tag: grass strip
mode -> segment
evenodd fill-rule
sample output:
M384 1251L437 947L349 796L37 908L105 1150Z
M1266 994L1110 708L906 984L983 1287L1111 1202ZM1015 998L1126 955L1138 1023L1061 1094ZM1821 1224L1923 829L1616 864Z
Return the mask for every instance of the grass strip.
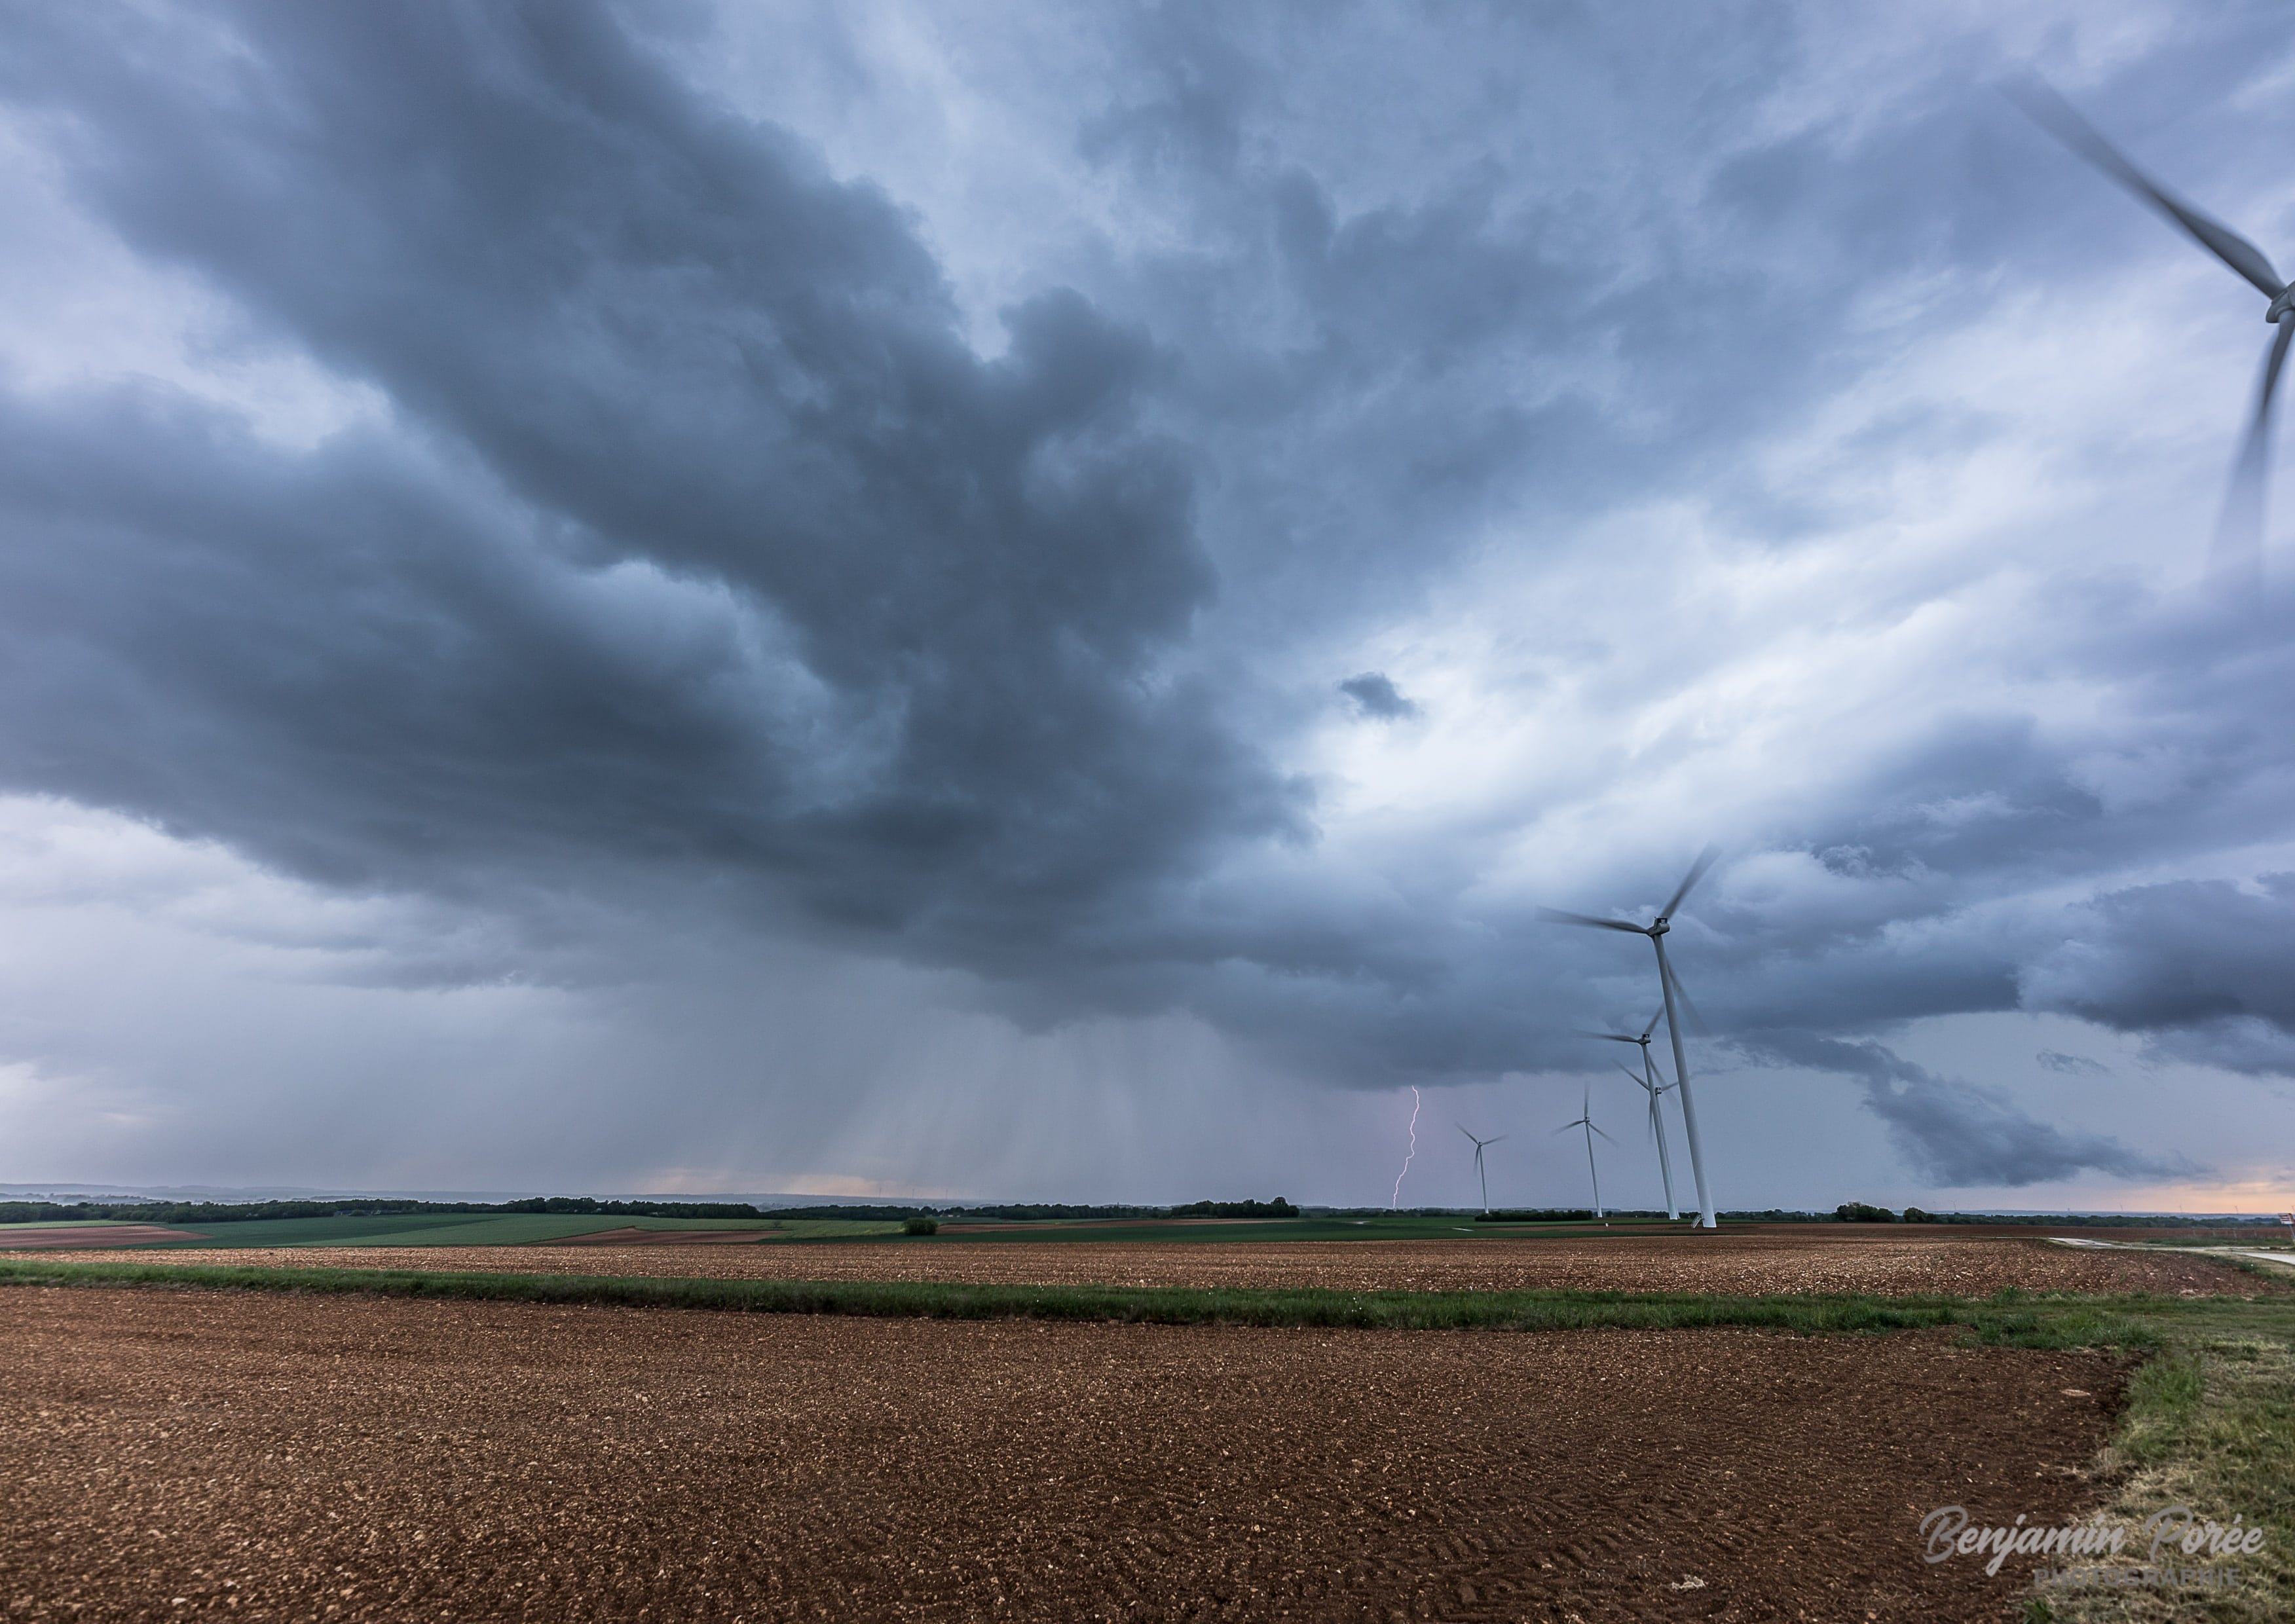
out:
M2093 1565L2130 1575L2148 1560L2147 1519L2173 1506L2188 1507L2195 1522L2261 1524L2267 1531L2259 1551L2225 1561L2183 1555L2170 1546L2162 1556L2169 1563L2236 1570L2236 1585L2156 1587L2127 1583L2046 1587L2024 1600L2027 1624L2158 1624L2201 1618L2225 1624L2278 1624L2295 1616L2295 1344L2285 1334L2217 1335L2201 1330L2177 1337L2134 1375L2118 1436L2099 1465L2110 1495L2099 1520L2126 1529L2128 1554Z
M900 1282L662 1278L328 1268L279 1268L0 1260L0 1284L390 1295L415 1299L680 1308L728 1311L979 1320L1000 1319L1312 1328L1537 1330L1733 1326L1820 1334L1960 1327L1983 1344L2054 1348L2105 1345L2154 1351L2178 1334L2295 1335L2295 1304L2234 1300L2002 1295L1987 1299L1791 1295L1760 1297L1574 1291L1460 1292L1352 1292L1327 1289L1229 1289Z

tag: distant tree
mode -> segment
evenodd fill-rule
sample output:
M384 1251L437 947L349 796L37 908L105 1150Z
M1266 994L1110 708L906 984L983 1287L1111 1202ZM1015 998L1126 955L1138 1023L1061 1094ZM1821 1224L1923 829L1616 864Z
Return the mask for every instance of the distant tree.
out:
M1197 1217L1289 1219L1298 1216L1298 1208L1280 1196L1263 1203L1256 1199L1236 1202L1201 1201L1169 1209L1168 1215L1174 1218Z
M1908 1206L1904 1212L1903 1221L1909 1223L1934 1223L1940 1221L1934 1215L1915 1206Z
M1891 1210L1861 1203L1851 1202L1842 1204L1837 1210L1836 1215L1839 1221L1852 1222L1891 1223L1899 1221L1896 1214Z
M1518 1209L1515 1210L1500 1210L1477 1215L1475 1221L1498 1222L1570 1222L1590 1221L1595 1217L1591 1209Z
M902 1223L903 1233L909 1236L928 1236L936 1234L938 1227L937 1220L930 1216L917 1214L907 1217Z

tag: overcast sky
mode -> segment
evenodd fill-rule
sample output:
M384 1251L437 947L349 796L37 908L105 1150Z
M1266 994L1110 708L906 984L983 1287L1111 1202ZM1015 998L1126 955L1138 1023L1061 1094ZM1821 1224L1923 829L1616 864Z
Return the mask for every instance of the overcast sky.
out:
M1579 1141L1555 1134L1590 1086L1612 1200L1658 1200L1640 1093L1579 1029L1643 1025L1657 996L1646 943L1540 922L1540 906L1648 917L1708 841L1723 852L1670 940L1708 1028L1689 1047L1719 1204L2284 1207L2295 1195L2295 523L2272 525L2261 589L2210 561L2210 529L2265 341L2262 297L2041 134L1999 91L2035 68L2160 176L2282 256L2295 256L2295 53L2275 4L1728 5L302 4L0 7L0 1179L411 1188L876 1192L1094 1201L1257 1196L1385 1204L1422 1110L1403 1204L1474 1199L1464 1125L1489 1136L1494 1200L1582 1203Z

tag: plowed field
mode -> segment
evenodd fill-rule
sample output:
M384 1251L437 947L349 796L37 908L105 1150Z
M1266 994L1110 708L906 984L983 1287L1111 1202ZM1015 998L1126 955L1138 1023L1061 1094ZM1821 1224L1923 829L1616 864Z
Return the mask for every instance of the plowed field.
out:
M1928 1508L1961 1503L1993 1522L2075 1515L2092 1498L2079 1473L2107 1435L2121 1369L2103 1355L1962 1348L1932 1336L1804 1338L1741 1332L1356 1333L886 1320L370 1299L10 1287L0 1303L0 1604L9 1620L1033 1620L2002 1619L2035 1557L1988 1581L1973 1564L1924 1565L1915 1525Z
M1874 1238L1845 1228L1835 1239L1822 1232L1579 1239L1243 1243L903 1241L856 1244L712 1245L695 1253L664 1247L568 1246L372 1248L344 1247L117 1253L121 1261L696 1277L1215 1287L1327 1287L1349 1290L1487 1290L1557 1288L1752 1294L1825 1293L1984 1295L2012 1286L2035 1291L2265 1295L2287 1288L2211 1259L2185 1253L2072 1249L2027 1237Z
M192 1233L156 1226L131 1225L103 1226L11 1227L0 1231L0 1240L11 1250L110 1249L197 1238Z

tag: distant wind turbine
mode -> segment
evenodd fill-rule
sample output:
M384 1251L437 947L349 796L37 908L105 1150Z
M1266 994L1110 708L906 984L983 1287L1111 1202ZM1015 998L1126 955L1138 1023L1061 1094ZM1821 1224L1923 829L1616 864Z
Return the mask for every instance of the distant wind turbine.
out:
M1507 1136L1497 1136L1485 1139L1477 1137L1459 1124L1459 1130L1474 1144L1474 1165L1481 1182L1483 1212L1487 1213L1491 1211L1488 1199L1486 1171L1484 1166L1483 1153L1486 1147L1501 1141Z
M1590 1116L1590 1087L1586 1090L1580 1117L1555 1130L1557 1134L1566 1132L1574 1128L1585 1129L1590 1175L1592 1181L1595 1217L1604 1219L1605 1213L1600 1198L1592 1137L1597 1133L1604 1138L1615 1142L1606 1132L1592 1122Z
M2264 318L2277 330L2266 351L2257 393L2238 451L2217 529L2218 559L2242 570L2258 569L2269 459L2269 427L2275 390L2295 331L2295 287L2282 278L2266 256L2250 241L2152 181L2055 92L2035 78L2012 86L2009 94L2030 117L2084 159L2168 218L2254 287L2269 301Z
M1703 1164L1701 1138L1691 1089L1678 1007L1689 1008L1688 999L1669 963L1664 943L1670 919L1719 855L1718 848L1709 845L1699 855L1672 896L1647 927L1613 918L1597 918L1549 908L1540 910L1541 916L1552 921L1641 934L1650 939L1655 950L1665 1014L1675 1064L1675 1087L1678 1092L1700 1209L1700 1226L1718 1229L1718 1218Z
M1648 1129L1656 1145L1670 1220L1678 1220L1679 1215L1670 1176L1670 1156L1659 1101L1662 1095L1674 1085L1660 1081L1650 1048L1652 1032L1664 1013L1662 1006L1638 1036L1605 1032L1587 1032L1580 1035L1638 1045L1641 1052L1641 1073L1621 1064L1620 1068L1648 1094Z

